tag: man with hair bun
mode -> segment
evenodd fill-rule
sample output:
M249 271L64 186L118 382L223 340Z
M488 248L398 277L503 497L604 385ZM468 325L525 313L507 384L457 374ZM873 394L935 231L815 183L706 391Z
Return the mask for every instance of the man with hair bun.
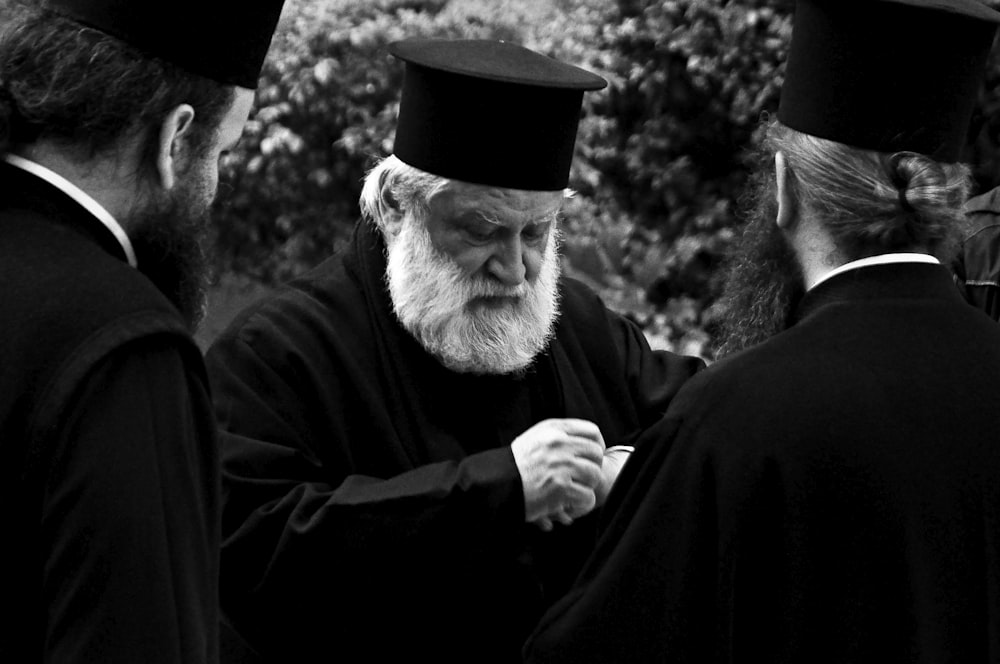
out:
M202 310L208 210L216 191L219 159L239 140L283 0L153 3L122 0L41 0L3 3L0 30L0 366L0 510L6 536L0 551L2 597L10 608L0 628L0 661L198 664L219 661L219 462L207 379L202 357L190 334Z
M344 662L513 662L542 609L568 587L593 542L594 515L629 452L631 438L661 416L678 388L703 362L650 349L639 327L608 310L585 285L559 276L559 212L566 192L584 91L605 86L601 77L514 44L487 40L415 40L393 43L389 51L406 64L393 152L366 175L361 204L363 216L347 249L240 316L207 353L223 440L224 536L222 567L222 609L238 631L268 662L308 661L320 653Z
M722 359L684 385L661 422L644 433L604 507L598 543L570 592L550 609L525 647L526 662L540 663L749 662L997 662L1000 652L1000 327L961 300L946 266L959 234L970 174L958 157L1000 14L973 0L798 0L778 116L763 125L753 211L728 276Z

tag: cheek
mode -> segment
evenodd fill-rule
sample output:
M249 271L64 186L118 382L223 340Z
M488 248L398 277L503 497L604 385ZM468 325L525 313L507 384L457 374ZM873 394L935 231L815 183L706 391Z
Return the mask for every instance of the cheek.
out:
M438 253L452 261L467 276L480 272L491 255L493 248L489 245L478 246L470 245L463 241L457 232L451 232L430 226L428 228L430 240L433 247Z
M487 262L492 254L491 249L487 247L470 247L467 245L455 244L457 245L438 247L438 251L448 258L458 266L464 275L469 276L483 271Z
M217 193L219 178L218 161L211 159L206 159L200 161L197 167L193 169L191 174L192 180L191 184L192 190L200 201L206 206L211 205Z
M546 242L530 245L526 245L523 253L526 272L526 277L530 282L540 273L542 265L544 264L548 247L548 243L554 242L554 238L550 236Z

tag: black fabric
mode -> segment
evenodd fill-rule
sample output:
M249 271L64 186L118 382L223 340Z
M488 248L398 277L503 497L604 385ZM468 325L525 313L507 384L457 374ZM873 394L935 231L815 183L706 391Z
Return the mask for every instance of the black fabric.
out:
M147 54L172 62L187 70L225 84L257 89L259 75L285 0L216 0L207 3L199 0L176 0L172 2L149 2L137 0L44 0L44 6L128 43Z
M1000 662L1000 328L960 300L945 267L910 264L857 269L837 276L809 291L793 328L694 377L676 397L666 417L643 434L641 447L626 465L606 505L598 546L571 592L550 610L525 648L527 662L687 662L850 663L903 662L939 663Z
M524 378L463 375L446 370L400 327L391 311L384 283L384 245L376 232L360 224L349 250L245 313L216 342L207 355L223 442L224 539L222 577L223 611L244 639L272 662L294 661L325 652L343 661L512 662L543 607L568 586L593 541L593 517L547 534L525 524L520 478L508 445L532 424L549 417L576 417L596 421L609 445L627 440L661 416L677 388L702 365L700 360L650 350L638 327L606 310L595 295L573 281L563 282L563 314L554 344Z
M21 170L0 163L0 338L0 514L9 534L0 552L3 597L17 609L0 624L0 661L70 661L196 663L217 661L218 584L218 459L204 365L179 313L143 276L126 264L120 245L96 219L57 189Z
M957 160L962 149L1000 14L973 0L877 0L798 0L778 115L780 122L800 132L860 148L884 152L915 151L949 163Z
M1000 187L971 198L965 205L969 226L959 251L952 265L959 288L969 303L985 312L994 320L1000 322Z
M401 160L424 171L448 178L485 185L525 190L557 191L567 186L584 91L603 88L607 83L599 76L513 44L500 41L411 39L390 45L390 53L406 62L393 153ZM469 160L470 150L482 157Z

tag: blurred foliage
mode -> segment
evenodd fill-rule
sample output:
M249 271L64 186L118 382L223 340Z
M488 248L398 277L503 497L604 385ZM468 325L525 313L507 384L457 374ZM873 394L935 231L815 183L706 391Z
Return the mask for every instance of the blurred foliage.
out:
M747 176L746 149L763 114L776 110L791 26L790 3L767 0L537 0L289 0L261 78L257 101L241 145L223 161L223 174L233 189L216 211L221 270L269 282L284 280L318 263L345 240L358 215L357 201L364 172L391 150L403 66L386 53L387 43L408 37L493 38L513 41L601 74L610 82L605 90L586 94L571 182L577 194L565 208L564 256L567 271L591 284L611 307L640 322L654 346L712 357L710 331L719 288L717 268L739 225L738 201ZM1000 66L993 62L981 106L984 130L968 151L981 190L997 184L1000 132Z

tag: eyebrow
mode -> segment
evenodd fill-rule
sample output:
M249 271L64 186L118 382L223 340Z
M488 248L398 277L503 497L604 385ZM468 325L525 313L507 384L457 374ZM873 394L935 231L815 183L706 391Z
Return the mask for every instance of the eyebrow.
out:
M455 219L462 220L480 220L493 225L500 226L507 226L496 215L473 207L471 207L458 213ZM557 222L561 213L561 209L529 219L526 225L532 225L553 224Z

